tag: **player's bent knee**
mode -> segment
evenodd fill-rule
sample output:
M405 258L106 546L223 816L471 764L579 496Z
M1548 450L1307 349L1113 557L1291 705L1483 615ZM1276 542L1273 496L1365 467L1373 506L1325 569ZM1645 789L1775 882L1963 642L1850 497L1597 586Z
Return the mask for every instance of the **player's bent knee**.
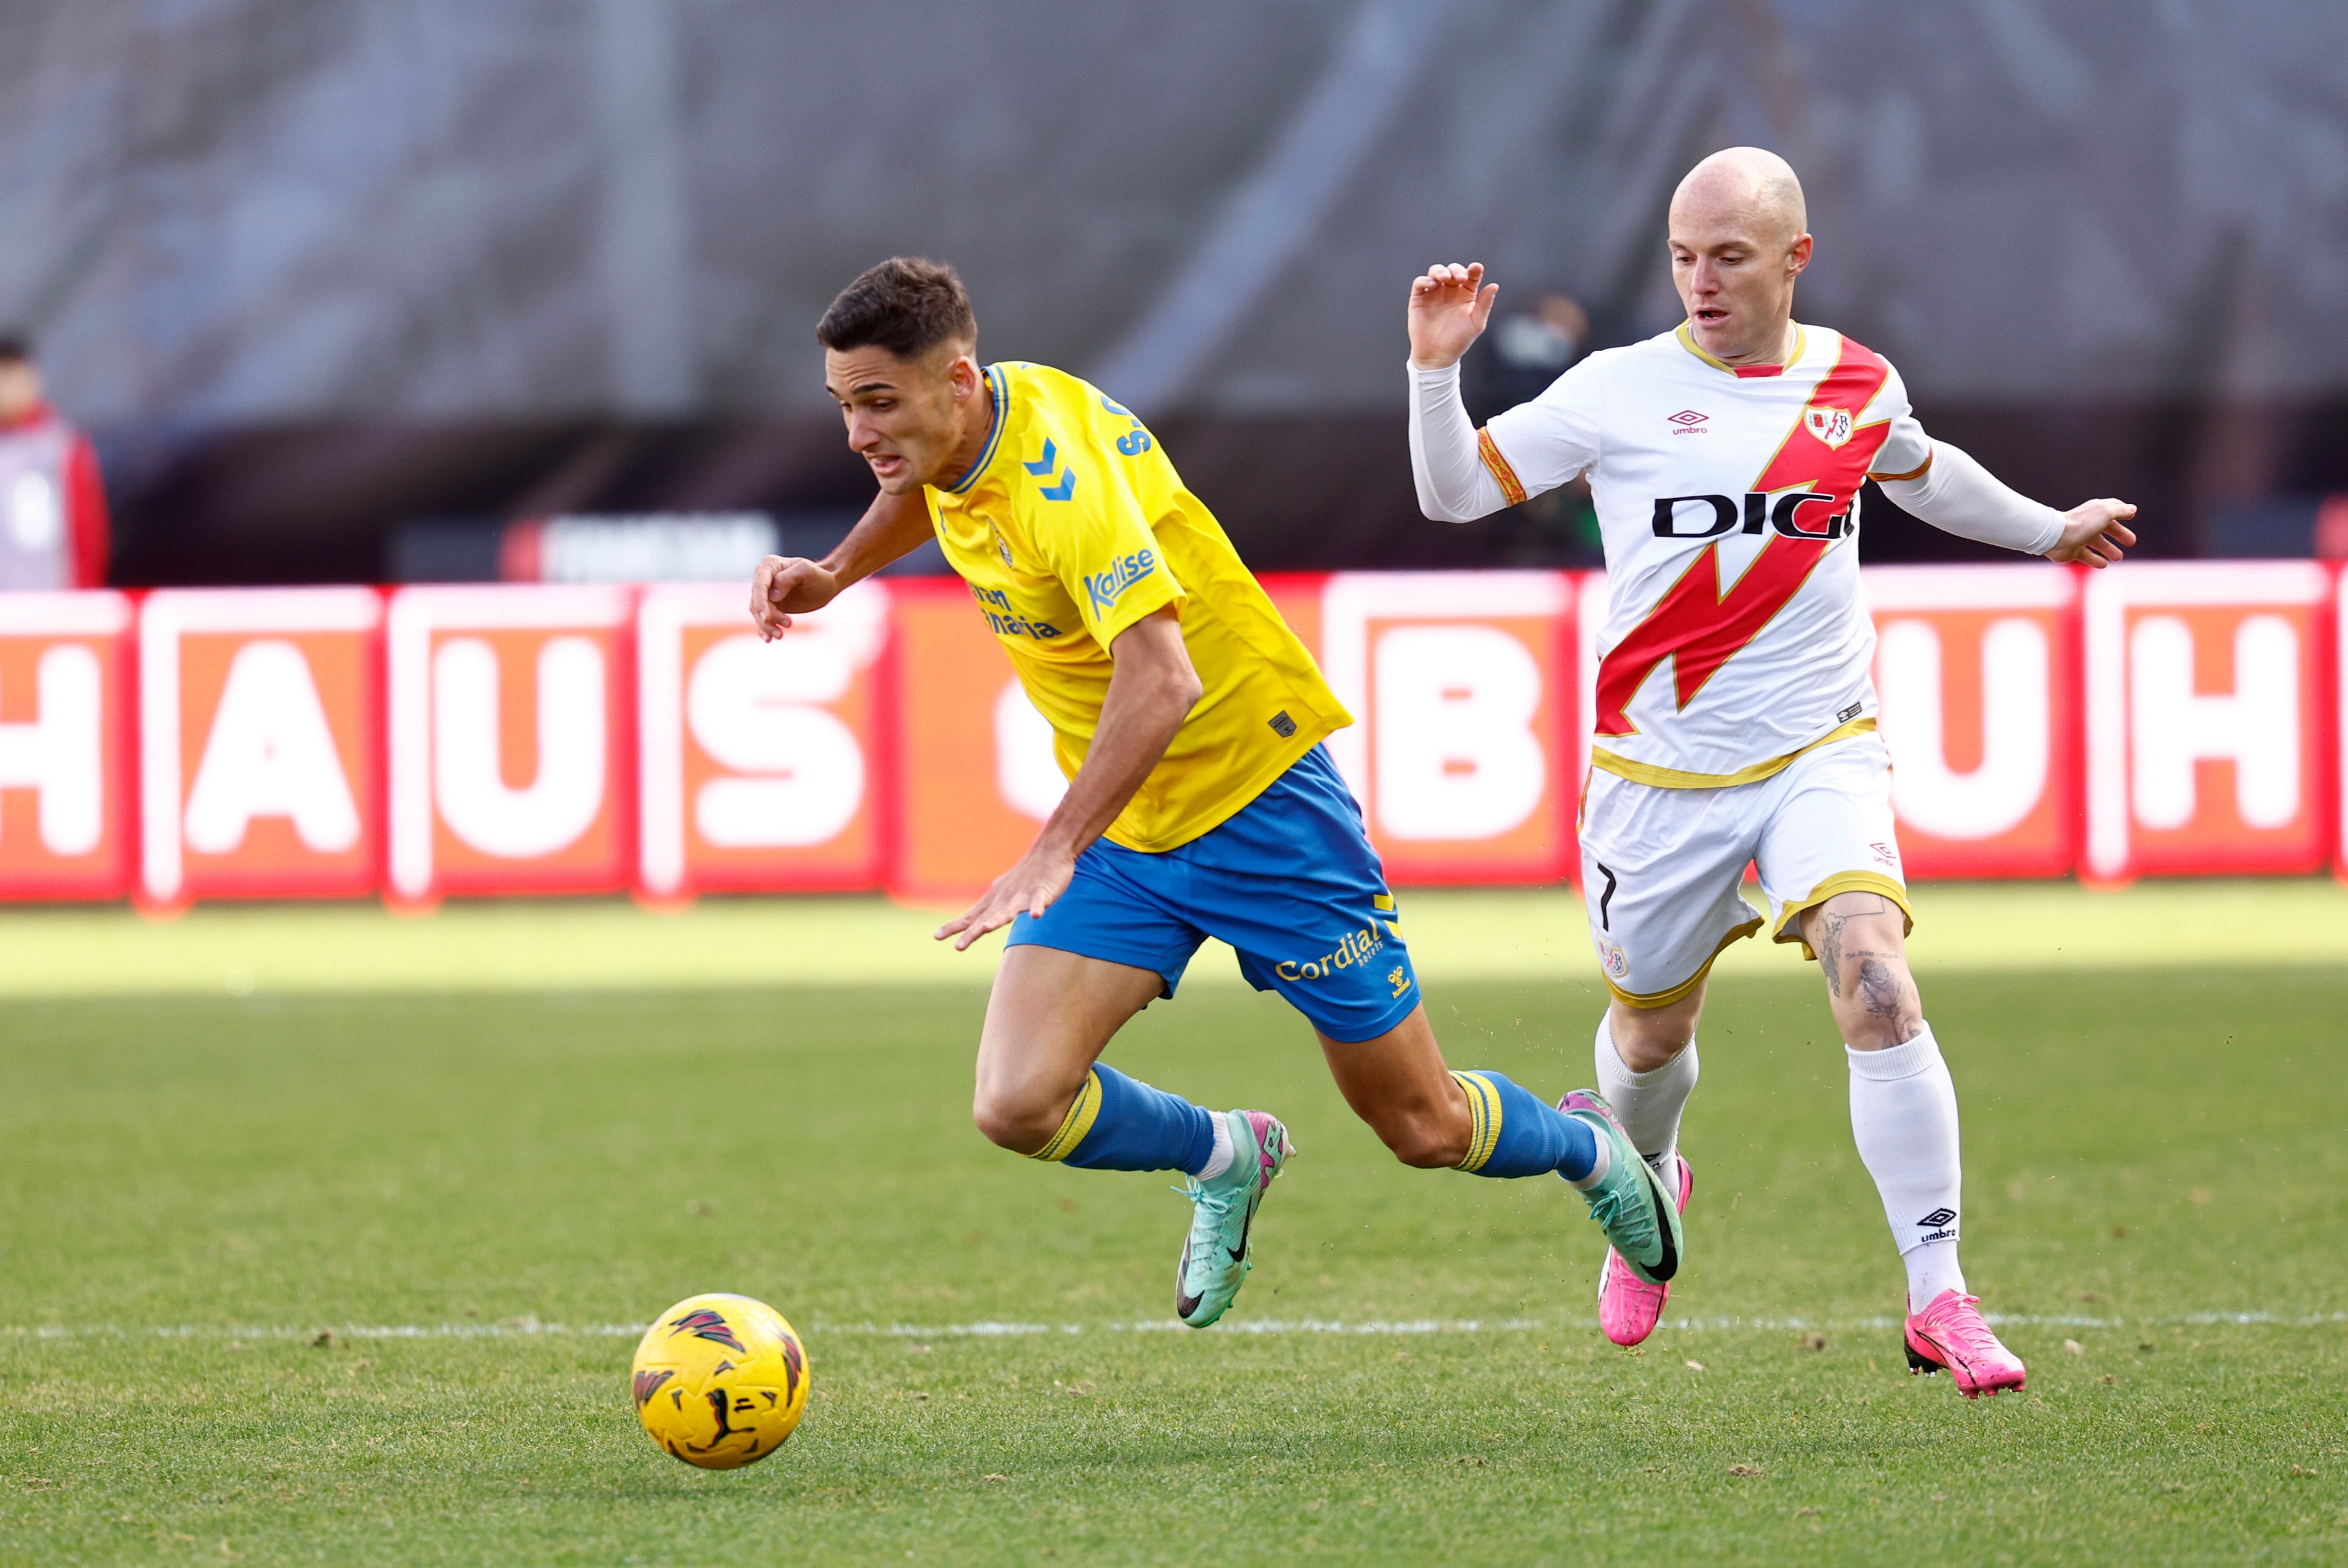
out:
M1906 1042L1923 1028L1919 992L1904 960L1898 955L1879 954L1856 956L1838 965L1834 1008L1847 1044L1861 1051L1888 1048Z
M1694 1041L1694 1020L1693 1013L1677 1008L1646 1011L1617 1006L1608 1019L1609 1033L1619 1057L1631 1071L1642 1073L1657 1070L1672 1062Z
M1065 1105L1057 1106L1031 1096L981 1089L973 1099L973 1119L979 1131L992 1142L1013 1152L1027 1154L1044 1147L1051 1140L1066 1112Z
M1438 1117L1428 1115L1398 1119L1375 1127L1382 1140L1401 1164L1418 1169L1447 1169L1457 1165L1467 1153L1468 1135L1465 1129L1454 1129Z

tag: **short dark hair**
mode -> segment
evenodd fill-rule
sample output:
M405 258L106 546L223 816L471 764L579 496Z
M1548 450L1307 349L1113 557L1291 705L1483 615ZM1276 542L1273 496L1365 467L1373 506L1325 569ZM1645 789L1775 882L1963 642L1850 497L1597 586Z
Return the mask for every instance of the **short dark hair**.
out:
M953 266L916 257L893 257L866 270L835 297L816 328L819 342L828 349L843 352L859 347L878 346L904 360L916 358L950 341L974 345L977 329L966 290Z
M29 336L20 331L0 328L0 364L19 363L31 363L34 358L34 346Z

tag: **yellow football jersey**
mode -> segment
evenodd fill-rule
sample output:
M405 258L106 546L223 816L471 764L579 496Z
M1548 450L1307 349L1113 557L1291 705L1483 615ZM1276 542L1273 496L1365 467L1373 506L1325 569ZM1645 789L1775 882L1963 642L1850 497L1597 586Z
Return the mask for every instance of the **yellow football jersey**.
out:
M1043 366L1004 362L985 370L995 409L988 441L973 468L953 485L925 491L940 544L1006 652L1029 698L1053 727L1059 767L1073 779L1095 733L1113 668L1109 646L1121 632L1171 604L1204 692L1158 765L1105 836L1137 851L1163 852L1200 837L1239 811L1327 734L1352 722L1305 650L1238 556L1215 518L1191 495L1140 420L1082 380Z

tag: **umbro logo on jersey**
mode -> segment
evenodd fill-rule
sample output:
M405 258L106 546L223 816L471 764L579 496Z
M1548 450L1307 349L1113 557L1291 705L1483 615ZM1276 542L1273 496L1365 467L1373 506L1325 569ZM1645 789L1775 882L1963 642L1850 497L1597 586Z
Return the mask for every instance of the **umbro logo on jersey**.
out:
M1955 1211L1943 1206L1935 1209L1915 1222L1921 1227L1934 1227L1944 1226L1958 1217Z
M1668 417L1668 421L1680 428L1673 434L1699 434L1707 433L1703 428L1709 418L1706 414L1689 409L1685 409Z

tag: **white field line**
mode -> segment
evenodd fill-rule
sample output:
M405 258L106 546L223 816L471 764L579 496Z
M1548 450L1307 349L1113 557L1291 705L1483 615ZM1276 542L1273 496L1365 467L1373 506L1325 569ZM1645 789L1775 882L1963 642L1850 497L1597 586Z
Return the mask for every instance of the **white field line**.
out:
M314 1340L323 1334L347 1340L591 1338L635 1338L645 1331L641 1324L567 1325L525 1320L488 1324L295 1326L0 1326L0 1337L58 1340L98 1338L224 1341ZM1519 1318L1387 1320L1231 1319L1219 1326L1222 1336L1440 1336L1563 1331L1591 1326L1586 1322ZM1176 1319L1056 1324L991 1321L941 1325L856 1323L816 1326L808 1337L855 1336L918 1339L1029 1337L1187 1331ZM1997 1327L2122 1328L2232 1326L2310 1327L2348 1323L2348 1311L2324 1313L2204 1312L2162 1316L2125 1317L2080 1315L1983 1315ZM1878 1315L1856 1318L1721 1317L1667 1319L1662 1326L1684 1333L1890 1330L1901 1326L1898 1317Z

